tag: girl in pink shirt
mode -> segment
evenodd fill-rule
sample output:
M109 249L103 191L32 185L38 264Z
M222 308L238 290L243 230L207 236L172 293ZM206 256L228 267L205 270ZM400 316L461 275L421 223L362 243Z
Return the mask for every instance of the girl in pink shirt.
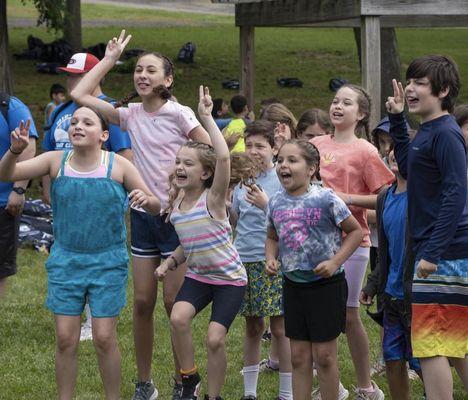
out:
M199 123L191 109L172 101L171 89L174 78L174 71L172 63L168 58L158 53L144 53L137 61L133 78L136 91L125 99L124 103L139 95L143 102L128 104L128 108L115 108L110 104L91 95L95 87L113 67L131 38L122 31L119 37L109 40L104 58L89 72L81 78L80 82L70 95L77 102L97 109L113 123L128 131L131 138L135 165L149 188L161 200L161 210L166 209L169 185L168 178L174 167L175 158L180 147L189 139L205 143L211 143L208 134ZM153 340L153 315L157 293L157 281L153 274L161 259L167 258L179 245L178 237L171 223L166 220L166 215L152 216L139 209L131 209L134 298L133 322L134 326L134 336L138 374L134 398L157 399L158 393L151 379L151 367ZM166 311L170 316L175 297L181 287L186 268L184 264L176 273L172 274L164 281L163 294ZM180 367L174 354L175 370L174 394L177 399L181 389Z
M366 208L375 208L376 196L380 189L394 180L394 175L386 166L379 156L377 149L364 138L369 138L370 97L361 87L353 85L344 85L337 92L330 107L330 119L334 127L334 134L315 137L311 142L317 146L321 155L320 170L324 185L331 188L340 195L360 224L364 235L361 245L344 265L348 287L346 334L357 377L357 394L367 395L369 399L378 400L385 398L383 393L370 378L369 351L368 337L359 315L359 297L369 258L370 241L367 221Z

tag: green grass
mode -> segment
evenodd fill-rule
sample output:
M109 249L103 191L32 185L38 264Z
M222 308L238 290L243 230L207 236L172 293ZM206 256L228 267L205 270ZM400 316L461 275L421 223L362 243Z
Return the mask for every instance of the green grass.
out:
M235 92L221 89L221 81L226 77L239 77L238 29L233 26L233 18L195 15L105 6L93 6L84 4L83 9L84 20L104 16L115 21L115 27L83 29L84 46L90 46L118 34L120 21L135 21L141 19L156 21L153 28L129 28L134 37L128 48L143 48L160 51L174 58L181 45L187 41L194 41L198 46L195 65L177 64L174 93L181 102L195 108L197 88L200 83L209 85L214 95L229 99ZM264 28L256 30L256 109L261 98L278 97L298 116L306 109L313 106L328 108L332 95L328 90L328 79L339 76L360 83L357 52L352 31L348 29L282 29ZM45 256L30 250L19 250L19 274L11 279L8 296L0 306L0 399L5 400L36 398L40 399L55 398L53 316L43 307L46 291L44 264ZM397 31L403 67L415 56L430 53L442 53L452 56L459 64L464 82L468 73L468 62L465 44L468 40L468 29L404 29ZM63 76L36 74L33 61L12 60L12 67L15 83L15 93L31 107L37 125L41 125L50 85L55 82L66 83ZM162 400L169 397L169 380L172 373L168 323L159 300L156 315L156 335L153 362L154 378L160 389ZM131 381L136 375L131 328L132 285L130 281L128 292L128 305L123 311L119 325L119 337L122 354L122 398L130 398L132 391ZM226 385L223 392L225 399L241 398L242 393L242 379L239 373L242 363L243 321L237 318L230 332L228 341L229 363ZM80 345L77 399L102 399L102 390L95 356L91 342ZM26 46L26 38L30 33L50 42L56 37L42 28L11 28L9 32L11 53L20 53ZM106 77L104 88L107 95L119 98L132 90L132 75L112 72ZM194 324L198 363L204 375L206 358L203 342L209 316L208 311L198 317ZM353 368L345 340L340 338L340 369L345 386L350 387L355 381ZM17 18L35 18L35 11L30 5L22 6L19 0L10 0L8 4L9 16ZM277 379L275 375L262 375L259 384L261 398L271 398L276 394ZM305 82L302 89L282 89L275 84L278 76L297 76ZM377 357L379 345L377 328L363 312L363 317L370 336L372 359ZM463 85L460 97L460 102L468 102L468 89ZM463 395L460 382L456 380L456 399L462 400ZM421 383L413 383L415 399L422 394ZM378 384L387 390L385 379L377 378ZM187 26L172 26L181 21Z

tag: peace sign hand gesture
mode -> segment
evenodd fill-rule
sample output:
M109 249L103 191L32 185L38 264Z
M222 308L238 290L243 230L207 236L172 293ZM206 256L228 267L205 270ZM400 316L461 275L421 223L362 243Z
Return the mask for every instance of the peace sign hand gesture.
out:
M122 30L118 38L115 37L108 42L105 53L105 57L110 58L115 63L119 58L132 36L128 35L125 39L125 30Z
M212 99L209 92L209 88L202 85L199 88L199 96L198 113L201 118L206 117L210 117L213 108L213 104Z
M20 153L28 146L29 142L29 129L32 120L28 119L25 125L24 121L20 121L19 127L15 128L15 130L11 132L11 143L10 147L13 153Z
M387 111L392 114L398 114L403 112L404 108L405 100L405 96L403 86L401 82L397 82L394 78L392 81L393 89L393 97L388 97L386 104Z

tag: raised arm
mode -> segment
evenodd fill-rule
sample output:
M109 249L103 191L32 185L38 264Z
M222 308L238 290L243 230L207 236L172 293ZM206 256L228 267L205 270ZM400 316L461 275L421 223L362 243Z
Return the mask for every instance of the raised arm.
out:
M90 71L86 73L78 85L72 90L71 95L73 100L82 105L91 107L97 110L107 117L112 124L119 125L120 123L119 112L112 104L91 95L100 82L113 67L131 38L129 34L125 39L125 30L122 30L118 39L115 37L108 42L104 58Z
M12 182L19 181L24 181L45 175L50 172L50 161L52 157L51 152L44 153L39 156L21 162L17 162L24 152L28 147L30 141L29 134L30 119L25 123L21 121L20 126L11 133L11 145L0 161L0 181Z
M230 172L230 155L228 147L225 140L211 115L213 105L212 100L207 87L200 86L199 91L199 102L198 111L200 118L210 137L216 156L216 166L212 185L207 199L209 208L216 217L223 218L226 216L226 198L229 186Z
M390 130L389 132L394 142L395 146L394 154L398 165L400 174L402 175L404 179L407 179L407 158L409 146L411 141L407 130L406 120L403 112L404 108L404 90L402 84L394 79L392 81L394 93L392 97L388 97L388 101L386 102L386 106L390 123Z

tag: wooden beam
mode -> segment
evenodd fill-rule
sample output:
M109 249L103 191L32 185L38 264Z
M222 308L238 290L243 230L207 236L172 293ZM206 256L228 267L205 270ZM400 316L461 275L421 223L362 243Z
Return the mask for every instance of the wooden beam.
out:
M463 15L468 13L468 6L466 0L389 0L361 0L361 15L393 15L395 16L400 15Z
M240 93L244 95L247 99L249 109L253 111L254 103L254 68L255 43L254 32L255 28L252 26L240 26L240 50L241 66Z
M381 78L381 59L380 36L380 21L378 16L367 16L361 18L361 49L362 77L361 82L363 87L367 90L371 97L372 102L371 111L370 126L375 128L380 120Z
M275 0L273 1L250 3L240 3L236 4L236 26L246 25L259 26L271 26L319 22L356 18L360 17L360 0Z

